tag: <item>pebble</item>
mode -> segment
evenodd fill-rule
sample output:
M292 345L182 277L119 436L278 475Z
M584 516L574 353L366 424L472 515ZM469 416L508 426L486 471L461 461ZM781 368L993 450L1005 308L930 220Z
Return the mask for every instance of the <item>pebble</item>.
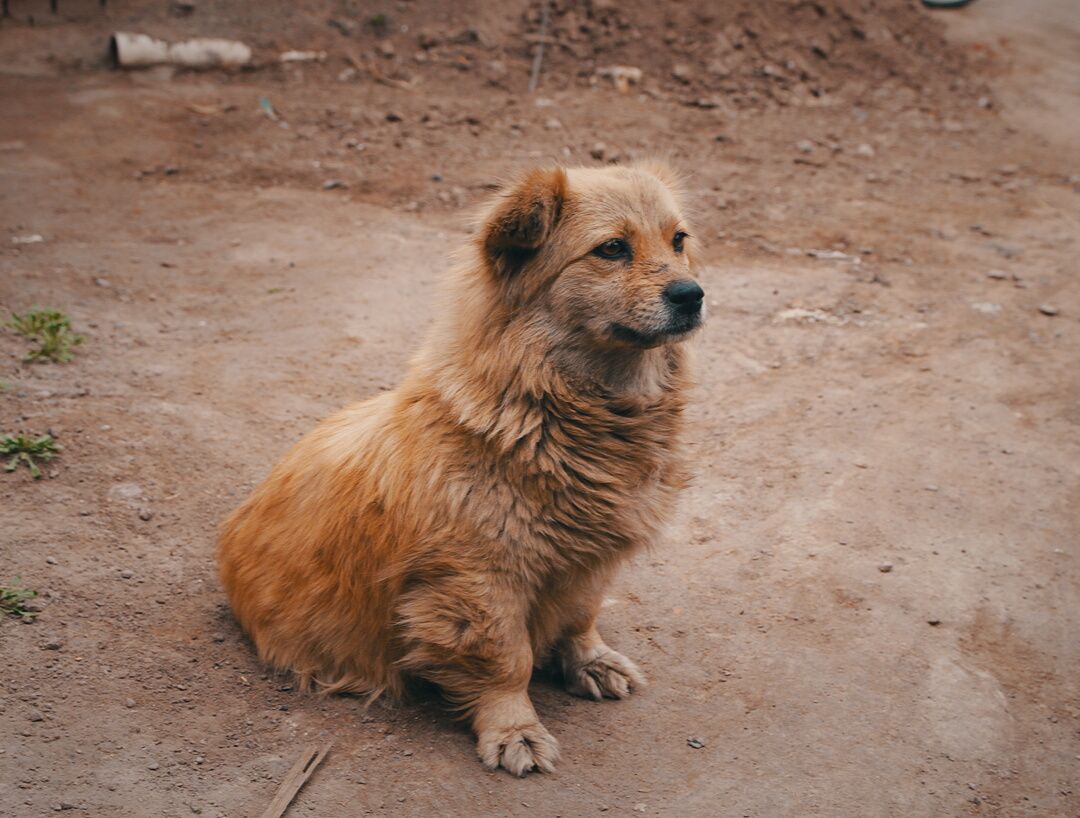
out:
M694 77L693 69L688 64L676 64L673 67L671 72L674 78L683 83L690 83Z
M212 640L215 642L224 642L226 638L224 634L220 633L214 633L212 636Z
M55 557L49 556L44 559L47 564L54 565L58 564L58 560Z
M45 720L44 714L40 710L34 709L28 712L27 719L32 722L40 722Z
M136 701L132 698L128 697L130 698L126 698L124 703L126 708L134 708L136 705Z
M154 763L149 764L147 768L150 770L155 771L159 769L160 768L160 764L156 762L152 762Z
M705 747L705 743L703 739L695 737L687 738L687 744L691 747L695 749L700 749Z
M138 516L140 520L147 521L151 520L153 516L153 512L147 509L139 510Z
M335 180L331 179L333 180L328 180L323 183L322 188L325 190L329 190L341 188L347 188L347 184L340 180Z
M796 149L800 152L806 154L812 153L815 149L815 144L811 141L807 139L803 139L796 143Z
M110 488L108 492L111 498L115 499L130 500L138 499L142 497L144 493L143 489L140 485L133 483L120 483Z
M1057 306L1049 305L1044 304L1039 306L1039 311L1044 315L1051 316L1055 316L1059 314L1060 310Z
M885 562L878 566L878 570L883 573L887 573L891 572L893 568L893 564L889 562Z
M941 620L936 618L927 620L927 622L930 626L935 627L941 624Z
M865 143L858 146L855 152L857 155L868 158L873 158L877 153L871 145Z
M129 579L134 576L134 572L129 569L125 569L120 572L120 576L125 579Z

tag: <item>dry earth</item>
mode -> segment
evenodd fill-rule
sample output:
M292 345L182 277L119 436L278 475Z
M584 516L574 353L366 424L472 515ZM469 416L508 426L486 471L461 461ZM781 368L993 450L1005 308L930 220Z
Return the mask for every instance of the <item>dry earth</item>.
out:
M293 802L289 816L428 815L892 816L1074 816L1080 814L1080 570L1080 286L1080 21L1070 0L979 0L960 12L930 12L911 2L783 2L554 2L539 93L526 90L540 3L294 2L95 3L12 1L0 33L0 309L21 314L37 304L67 311L86 340L69 364L19 362L29 345L6 329L0 343L0 432L53 433L64 449L38 482L23 468L0 475L0 586L17 577L39 593L36 619L0 621L0 815L258 816L306 743L334 742L329 757ZM533 698L566 753L558 772L519 780L480 768L469 736L432 698L401 706L303 696L261 667L231 618L214 572L213 526L318 417L393 385L432 313L438 276L467 229L466 212L502 174L531 161L623 162L661 150L688 170L699 234L711 249L703 280L711 304L691 425L696 476L672 538L622 572L600 623L612 643L644 666L652 686L622 703L573 700L550 678L536 679ZM109 32L242 37L255 46L257 66L240 72L115 71L105 62ZM621 94L602 70L618 63L642 68L642 81ZM278 64L288 48L327 51L320 62Z

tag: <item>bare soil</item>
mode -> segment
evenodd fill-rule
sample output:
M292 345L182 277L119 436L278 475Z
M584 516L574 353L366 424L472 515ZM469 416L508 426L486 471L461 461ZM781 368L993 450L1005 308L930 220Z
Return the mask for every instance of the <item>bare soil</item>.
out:
M85 340L70 364L20 362L30 345L7 329L0 340L0 432L52 433L64 449L36 482L25 468L0 475L0 587L17 578L39 592L34 619L0 621L0 815L259 816L306 743L334 745L287 815L994 816L1078 816L1080 746L1080 377L1080 24L1071 0L980 0L957 12L931 12L910 1L553 2L538 92L527 91L542 4L413 0L374 7L348 1L155 3L12 3L0 26L0 313L45 306L67 311ZM342 405L392 387L433 312L438 278L468 230L467 212L506 174L532 162L619 163L660 151L687 170L698 234L710 249L702 280L711 306L690 426L696 475L671 538L621 573L600 623L610 642L645 668L652 686L623 702L571 699L552 678L536 678L533 699L566 754L558 772L519 780L480 768L469 735L432 696L405 705L303 695L261 666L231 618L213 562L214 527L301 433ZM120 29L164 37L237 36L255 47L255 65L241 71L116 70L108 64L108 35ZM639 67L642 78L620 93L609 68ZM319 61L279 63L287 49L326 51Z

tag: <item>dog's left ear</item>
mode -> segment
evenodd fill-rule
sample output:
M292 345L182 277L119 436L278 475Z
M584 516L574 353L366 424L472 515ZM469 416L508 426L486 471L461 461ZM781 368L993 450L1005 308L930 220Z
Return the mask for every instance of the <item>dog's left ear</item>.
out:
M536 169L529 172L503 194L484 224L482 235L483 250L494 272L501 276L512 275L547 239L560 217L566 199L567 179L563 169Z

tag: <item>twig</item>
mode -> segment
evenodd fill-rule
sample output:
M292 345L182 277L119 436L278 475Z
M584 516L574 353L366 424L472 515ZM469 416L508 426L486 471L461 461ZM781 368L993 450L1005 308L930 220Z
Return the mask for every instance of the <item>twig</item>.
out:
M535 93L537 85L542 62L544 46L547 36L547 27L550 4L550 0L545 0L542 10L539 38L536 44L536 51L534 57L529 85L529 93Z
M294 765L280 786L272 801L260 818L280 818L285 812L300 789L312 775L315 770L325 757L332 745L318 745L314 744L305 747L300 757Z

